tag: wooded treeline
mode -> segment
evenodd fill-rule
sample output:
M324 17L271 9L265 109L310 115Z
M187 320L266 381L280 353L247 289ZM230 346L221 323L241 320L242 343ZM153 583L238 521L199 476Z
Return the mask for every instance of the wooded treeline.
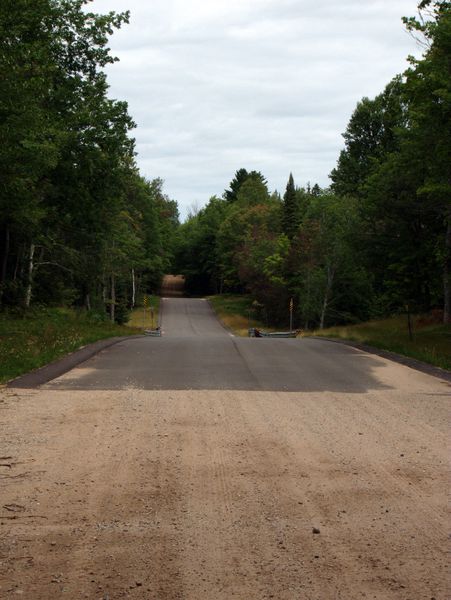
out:
M451 3L425 0L419 4L419 17L404 19L405 25L425 45L421 60L410 59L410 68L403 74L395 77L375 99L364 98L358 103L344 134L345 146L331 175L332 185L328 190L316 186L296 187L291 174L283 197L269 192L263 174L240 169L222 196L211 198L207 206L189 218L180 228L176 256L178 270L186 275L188 288L193 293L248 292L255 297L269 321L286 325L289 299L294 298L298 326L309 327L363 320L408 309L414 311L443 310L443 322L450 323L451 221Z
M104 67L115 61L108 48L108 37L128 19L128 13L97 15L84 10L88 0L1 0L0 10L0 303L2 307L58 304L81 305L121 321L125 306L133 306L138 291L157 291L163 273L170 271L172 242L178 223L178 206L164 195L161 180L148 181L141 177L134 161L134 141L128 134L134 126L125 102L109 99Z
M109 35L128 21L128 13L99 15L85 11L88 0L2 0L0 8L0 306L79 305L121 321L125 307L132 307L139 292L156 292L164 272L183 272L190 292L248 292L256 299L269 322L286 323L289 298L294 298L298 326L308 327L362 320L403 310L422 311L442 308L445 322L450 322L451 254L451 33L450 2L422 0L417 18L405 19L405 25L425 46L421 60L410 59L410 69L394 78L375 99L363 98L357 105L344 134L345 146L331 175L332 185L327 190L314 186L297 187L291 174L284 195L270 192L262 173L239 169L227 190L179 227L177 205L165 196L160 178L148 181L141 177L134 161L133 123L125 102L110 99L104 68L115 60L107 47Z

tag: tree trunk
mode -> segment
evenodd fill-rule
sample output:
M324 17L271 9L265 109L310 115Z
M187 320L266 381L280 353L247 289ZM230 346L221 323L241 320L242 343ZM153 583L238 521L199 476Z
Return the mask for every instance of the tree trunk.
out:
M13 276L13 281L16 281L18 276L19 268L19 267L21 263L23 251L22 247L20 247L20 249L18 253L17 254L16 259Z
M89 311L91 310L90 294L88 292L85 297L85 302L86 310Z
M30 247L28 267L28 277L26 293L25 300L25 307L29 309L31 302L32 290L33 278L34 262L35 245L31 242Z
M451 324L451 214L448 214L447 225L445 248L444 275L444 324Z
M115 277L114 272L111 276L111 297L110 312L110 316L111 322L113 322L114 324L115 318L115 310L116 298L115 281Z
M320 330L324 329L324 326L325 316L328 304L328 289L327 287L325 293L324 298L323 305L321 313L320 322Z
M105 274L103 274L102 281L102 299L104 306L104 308L106 308L107 302L107 290L106 279Z
M310 270L309 270L306 277L307 281L306 291L305 295L306 301L303 306L308 306L306 310L307 314L305 320L305 324L304 328L307 332L309 329L311 314L311 305L310 301L311 291L311 283ZM301 303L300 298L299 299L299 303Z
M141 293L141 288L142 278L138 275L137 277L135 273L135 287L136 285L135 296L138 297L139 297ZM135 304L136 302L136 297L135 299Z
M25 270L27 262L27 257L26 259L27 253L27 248L25 244L23 244L20 252L21 256L19 274L19 279L24 282L25 276Z
M5 231L4 246L4 251L2 259L1 274L1 280L2 284L6 279L7 273L7 266L9 254L10 244L10 232L7 226Z
M10 242L10 232L7 226L5 230L4 249L1 268L0 279L0 284L4 284L6 280L7 274L7 266L9 254ZM0 285L0 304L2 303L3 289L3 285Z
M327 308L329 303L329 299L334 277L334 269L328 266L327 269L327 280L322 309L321 313L320 322L320 329L324 329L324 325Z
M132 283L132 291L131 308L133 309L135 306L136 291L135 272L134 268L131 269Z

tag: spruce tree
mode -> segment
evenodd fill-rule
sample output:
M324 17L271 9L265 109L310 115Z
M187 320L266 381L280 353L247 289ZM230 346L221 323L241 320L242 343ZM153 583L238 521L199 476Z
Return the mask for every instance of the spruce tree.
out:
M231 203L235 202L237 199L238 192L242 184L248 179L249 175L246 169L242 168L236 171L234 179L230 182L230 189L224 192L224 199Z
M291 241L293 239L297 231L299 224L299 216L296 193L293 177L291 173L287 184L285 193L283 199L283 207L282 224L284 232Z

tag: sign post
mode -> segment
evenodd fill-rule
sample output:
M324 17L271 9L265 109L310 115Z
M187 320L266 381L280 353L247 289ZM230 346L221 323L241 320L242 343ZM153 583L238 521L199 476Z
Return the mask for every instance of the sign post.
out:
M143 302L143 325L144 329L146 326L146 310L147 308L149 303L149 299L147 295L144 295Z
M293 301L293 297L292 299L291 297L289 306L290 310L290 332L294 331L293 330L293 310L294 306Z

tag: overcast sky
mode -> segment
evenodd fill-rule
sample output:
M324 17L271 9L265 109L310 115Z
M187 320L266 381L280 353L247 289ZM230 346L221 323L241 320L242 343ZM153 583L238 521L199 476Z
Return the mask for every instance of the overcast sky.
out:
M98 12L131 10L131 22L111 37L110 48L121 61L108 69L111 97L126 100L137 127L133 134L137 141L138 163L142 174L148 178L163 177L165 193L178 202L182 218L193 204L204 205L212 195L221 195L239 168L262 171L271 189L284 193L289 174L293 173L296 185L303 186L308 182L329 186L328 175L335 164L343 144L342 135L357 102L364 96L375 97L393 77L407 68L406 56L421 53L412 39L405 31L400 17L416 15L417 0L240 0L94 0L88 9Z

